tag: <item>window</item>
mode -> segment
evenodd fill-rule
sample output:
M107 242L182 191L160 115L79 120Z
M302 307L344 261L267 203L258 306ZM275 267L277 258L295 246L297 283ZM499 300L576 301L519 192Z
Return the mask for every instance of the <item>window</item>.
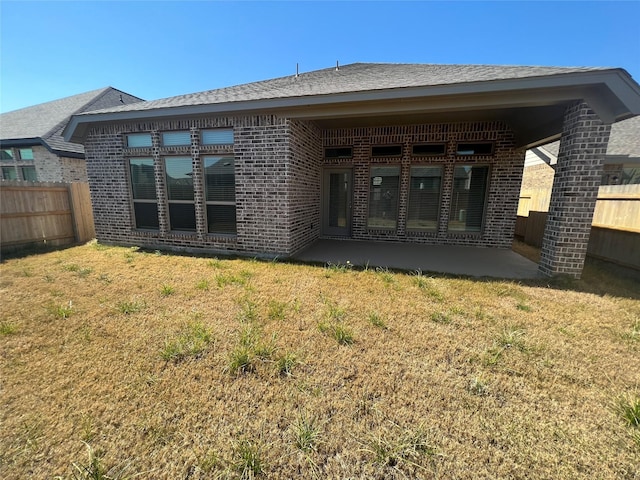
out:
M12 160L14 159L12 150L10 149L2 149L0 152L0 160L6 161L7 160Z
M150 133L139 133L137 134L128 134L126 137L127 147L132 148L137 148L152 147L152 139Z
M400 166L375 166L371 168L370 175L369 210L368 227L372 228L395 229L397 218Z
M189 131L181 131L177 132L162 132L162 146L189 146L191 143L191 136Z
M431 144L420 144L412 146L412 154L415 156L443 156L446 152L446 145L443 143L433 143Z
M486 195L489 173L489 166L456 166L454 170L453 187L451 203L451 209L448 227L449 231L474 232L481 232L485 207Z
M17 180L17 173L15 167L2 167L2 176L4 180Z
M18 149L20 159L23 160L34 160L32 148L22 148Z
M371 151L371 155L374 157L381 157L398 156L402 156L402 145L394 145L386 146L372 146Z
M195 204L194 200L193 177L193 165L191 157L166 157L165 162L166 182L169 216L170 229L178 231L196 231Z
M236 234L236 227L235 186L234 157L208 156L204 158L205 187L208 233Z
M202 145L233 145L234 139L233 129L212 129L210 130L203 130L201 140Z
M489 155L493 154L493 142L481 142L479 143L458 143L456 149L456 154L459 155L469 156L470 155Z
M412 166L410 172L411 172L407 222L407 229L419 231L436 231L438 226L442 171L442 166Z
M152 158L141 158L137 159L130 159L130 173L132 192L135 221L136 228L141 229L158 229L159 225L154 166L154 162Z
M325 158L329 159L334 158L352 158L352 147L329 147L325 149Z
M23 180L26 181L36 182L37 178L36 171L34 166L24 166L26 167L21 167L21 171Z

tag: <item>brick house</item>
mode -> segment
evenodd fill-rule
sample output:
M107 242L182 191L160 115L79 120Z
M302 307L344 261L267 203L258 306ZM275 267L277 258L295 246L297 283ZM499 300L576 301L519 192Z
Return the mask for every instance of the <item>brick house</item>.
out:
M640 116L616 123L612 125L606 154L603 160L602 185L640 184ZM560 142L556 141L527 151L525 159L525 167L522 185L523 190L534 188L552 188L554 174L557 163Z
M249 84L113 108L74 116L64 132L66 140L84 144L98 241L163 249L289 257L321 238L351 239L502 248L511 248L526 149L561 138L552 205L539 268L542 273L580 276L611 123L640 114L640 86L622 69L393 64L353 64Z
M87 181L86 167L84 159L84 147L80 144L65 141L61 134L71 116L79 113L143 101L139 98L109 87L96 90L9 112L0 115L0 165L3 180L13 180L59 182Z

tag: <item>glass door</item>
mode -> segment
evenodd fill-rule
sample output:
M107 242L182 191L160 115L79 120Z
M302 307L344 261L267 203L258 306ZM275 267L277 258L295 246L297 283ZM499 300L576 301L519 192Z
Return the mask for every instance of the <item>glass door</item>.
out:
M323 187L323 235L350 237L351 231L352 186L352 173L351 169L339 168L341 169L326 169L324 172Z

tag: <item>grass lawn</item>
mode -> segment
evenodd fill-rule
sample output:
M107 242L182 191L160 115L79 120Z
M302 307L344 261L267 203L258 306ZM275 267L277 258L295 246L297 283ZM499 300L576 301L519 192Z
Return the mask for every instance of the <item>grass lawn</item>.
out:
M640 283L601 263L589 262L581 281L561 279L520 282L458 278L373 270L358 271L342 266L319 267L238 259L195 258L92 244L6 261L0 265L0 478L138 478L161 479L258 478L435 478L638 479L640 470Z

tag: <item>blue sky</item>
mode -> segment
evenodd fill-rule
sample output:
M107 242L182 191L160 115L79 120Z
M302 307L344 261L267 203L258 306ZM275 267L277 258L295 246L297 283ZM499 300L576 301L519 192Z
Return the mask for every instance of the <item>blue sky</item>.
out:
M0 0L0 111L7 111L107 86L111 86L149 100L294 74L297 62L301 72L356 62L449 63L623 67L640 82L640 1L558 2L547 1L527 2L421 2L309 1L289 2L139 1L87 1L41 2Z

